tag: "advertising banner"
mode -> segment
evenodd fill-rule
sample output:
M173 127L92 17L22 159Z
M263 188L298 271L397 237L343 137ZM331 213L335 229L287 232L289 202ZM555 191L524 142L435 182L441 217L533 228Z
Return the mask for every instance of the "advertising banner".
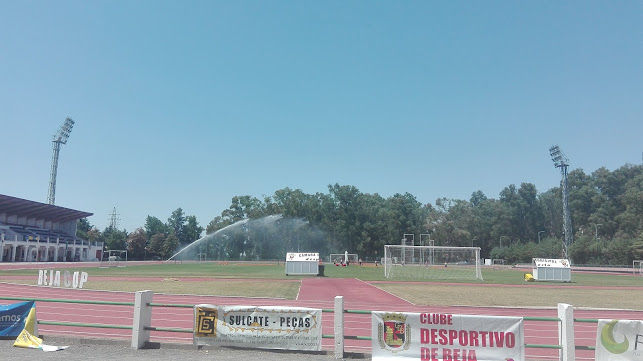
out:
M373 311L372 316L372 360L411 360L434 361L490 361L505 360L524 361L524 329L522 317L479 316L426 313L409 313L379 312Z
M221 346L231 346L253 348L320 351L322 335L321 328L322 309L316 309L296 307L275 307L267 306L263 307L249 306L218 306L201 304L194 307L195 318L193 344L198 345Z
M532 260L535 267L545 267L566 268L570 268L570 263L568 259L551 259L537 258L533 258Z
M286 261L311 261L318 262L319 260L319 253L287 253L286 257Z
M35 307L33 301L27 301L29 302L24 302L7 305L0 305L0 337L18 337L25 327L25 322L32 308Z
M595 353L595 359L598 361L643 361L643 321L639 320L618 320L600 319L598 325L597 329Z

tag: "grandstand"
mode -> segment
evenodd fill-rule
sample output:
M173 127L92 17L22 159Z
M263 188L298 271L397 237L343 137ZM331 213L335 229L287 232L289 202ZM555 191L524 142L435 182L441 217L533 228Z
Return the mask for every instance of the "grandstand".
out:
M92 242L76 237L77 224L78 220L92 215L92 213L84 212L53 205L31 201L0 194L0 262L51 262L92 261L102 259L103 242Z

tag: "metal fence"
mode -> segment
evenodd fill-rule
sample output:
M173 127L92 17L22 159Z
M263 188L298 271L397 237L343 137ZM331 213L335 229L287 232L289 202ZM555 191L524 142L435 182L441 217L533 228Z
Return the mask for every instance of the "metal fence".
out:
M193 333L193 329L160 327L156 327L151 324L153 308L193 308L194 304L165 304L152 302L153 295L152 291L140 291L135 293L135 302L86 301L82 300L10 297L0 296L1 300L22 301L32 301L77 304L129 306L133 307L133 326L92 323L58 322L43 320L38 320L38 324L47 325L90 328L123 329L131 330L131 347L135 349L145 348L150 342L150 331L156 331L186 333ZM573 319L573 306L566 304L558 304L558 317L522 317L525 321L548 322L558 322L558 344L525 344L525 348L559 349L559 359L563 361L575 361L575 350L594 350L594 346L575 346L574 333L574 322L585 323L598 323L598 319ZM344 340L361 340L369 343L373 340L370 336L345 335L344 314L371 314L370 310L349 310L344 308L344 300L342 296L335 296L334 309L321 309L326 313L333 313L334 334L323 334L322 338L334 339L334 354L336 359L342 359L345 355Z

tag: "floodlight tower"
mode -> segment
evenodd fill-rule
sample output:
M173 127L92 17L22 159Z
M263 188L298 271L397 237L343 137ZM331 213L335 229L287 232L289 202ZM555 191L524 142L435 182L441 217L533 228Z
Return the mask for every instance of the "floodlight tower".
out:
M55 196L56 180L58 164L59 153L61 144L66 144L69 137L71 131L75 122L70 118L68 116L63 124L53 136L53 150L51 170L48 197L48 204L55 205Z
M573 241L573 234L571 220L571 215L568 200L568 176L567 169L569 165L569 160L556 144L549 149L552 160L556 168L561 168L562 184L563 216L563 229L564 233L563 248L563 258L568 259L568 248Z

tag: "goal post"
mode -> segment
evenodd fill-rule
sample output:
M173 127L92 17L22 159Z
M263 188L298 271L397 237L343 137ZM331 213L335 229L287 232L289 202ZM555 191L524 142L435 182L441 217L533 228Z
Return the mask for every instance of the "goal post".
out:
M481 271L480 254L480 247L474 247L417 246L392 245L385 245L384 254L382 261L386 278L405 279L460 279L483 280Z
M109 250L105 252L104 251L100 266L101 268L118 267L126 267L127 260L127 256L128 250ZM123 261L126 263L121 264L121 261Z
M338 253L334 254L330 254L329 259L329 263L333 263L337 262L340 263L344 261L345 261L346 253ZM347 259L350 265L350 263L358 264L359 259L358 254L354 254L348 253L347 255L348 257Z
M493 259L492 261L494 269L500 269L505 268L505 260L503 259Z
M641 276L643 276L643 260L633 260L633 271L634 275Z

